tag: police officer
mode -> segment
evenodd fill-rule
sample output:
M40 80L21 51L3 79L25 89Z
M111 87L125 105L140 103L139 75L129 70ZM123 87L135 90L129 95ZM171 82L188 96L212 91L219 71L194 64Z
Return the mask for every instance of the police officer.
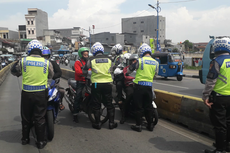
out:
M30 140L29 135L30 129L34 124L35 130L37 136L37 140L36 144L39 149L42 149L47 143L45 137L45 117L47 106L47 99L48 95L47 84L48 78L53 78L53 68L51 63L47 60L41 57L42 53L42 44L37 40L32 40L27 47L29 56L24 58L20 61L17 61L13 66L11 70L12 74L18 77L22 75L22 84L21 103L21 107L22 129L22 138L21 140L23 145L29 144Z
M119 105L120 104L122 103L122 89L124 85L124 80L123 73L119 73L121 74L114 74L114 80L116 84L117 95L116 98L116 103L117 101ZM123 53L122 55L123 48L120 44L116 44L116 45L112 47L111 52L111 53L115 52L116 54L116 56L114 62L113 70L115 70L116 69L118 65L122 64L123 60ZM123 69L121 68L122 66L120 68L122 72Z
M230 150L230 94L230 54L229 56L230 50L230 38L217 38L213 43L213 47L216 58L211 61L209 71L204 89L202 98L204 102L209 108L209 114L211 122L214 126L215 134L216 149L212 151L208 150L205 150L205 153L222 153L226 151L229 152Z
M83 74L87 76L88 70L90 67L92 70L91 80L92 84L91 90L92 94L93 105L95 119L95 123L92 124L92 127L96 129L101 129L100 113L101 105L101 101L107 107L107 111L109 116L109 129L113 129L117 127L117 123L114 122L115 110L115 109L112 103L112 82L113 82L111 74L112 64L112 62L108 56L103 55L104 53L104 47L98 42L97 42L92 46L91 51L94 57L91 57L87 62L84 68L83 69Z
M130 129L140 132L142 131L142 115L144 114L146 119L148 123L147 128L149 131L153 131L154 126L153 121L153 116L154 110L152 104L152 95L153 97L152 90L152 84L154 76L158 71L158 62L151 57L151 47L148 45L144 43L139 47L138 52L140 58L138 60L134 60L132 65L130 66L126 75L130 74L130 73L136 69L136 74L134 82L134 98L133 96L134 102L133 101L136 112L135 113L136 125L132 125Z

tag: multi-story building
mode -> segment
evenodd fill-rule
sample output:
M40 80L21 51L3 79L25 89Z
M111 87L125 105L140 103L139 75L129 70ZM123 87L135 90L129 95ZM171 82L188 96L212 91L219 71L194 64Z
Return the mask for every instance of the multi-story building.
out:
M141 45L139 44L143 42L143 35L150 36L150 38L152 38L156 39L157 37L157 16L145 16L141 17L123 18L122 19L122 33L131 33L136 34L136 42L133 42L135 46ZM165 17L159 16L159 27L158 38L160 43L163 44L165 39Z
M28 8L28 14L25 15L26 23L26 34L28 39L35 39L40 36L43 36L43 31L44 29L48 29L48 14L45 12L39 9L35 8Z
M10 30L9 29L4 27L0 27L0 38L5 39L18 39L18 32Z
M92 43L99 42L104 44L108 44L108 45L112 46L119 43L120 44L123 46L124 44L124 35L122 34L115 33L105 32L101 32L103 33L91 34L91 41Z
M20 25L18 26L19 32L19 38L22 39L27 39L26 30L26 25Z
M84 37L86 36L84 35L83 34L82 28L78 27L72 27L74 28L62 29L54 29L44 30L44 35L46 32L47 31L55 31L53 30L58 31L60 32L60 36L65 37L69 39L71 39L72 44L74 44L76 42L80 42L83 36Z

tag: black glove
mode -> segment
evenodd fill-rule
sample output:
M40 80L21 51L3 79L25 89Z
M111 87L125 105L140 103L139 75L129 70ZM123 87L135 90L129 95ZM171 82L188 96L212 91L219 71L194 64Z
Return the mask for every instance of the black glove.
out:
M129 76L129 74L127 73L124 75Z

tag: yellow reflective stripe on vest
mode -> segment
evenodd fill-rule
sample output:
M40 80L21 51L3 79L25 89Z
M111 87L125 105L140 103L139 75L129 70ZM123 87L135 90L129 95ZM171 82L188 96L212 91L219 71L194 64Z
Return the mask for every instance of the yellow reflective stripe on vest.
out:
M103 58L97 57L99 58L96 58L91 61L92 69L91 82L94 83L109 83L113 81L112 78L110 71L111 64L111 60L109 58L101 57Z
M144 86L152 86L153 78L156 72L156 68L158 64L157 65L157 61L150 57L142 57L144 58L139 58L139 68L137 69L135 78L134 83Z
M230 94L230 67L226 65L228 64L227 63L229 64L230 63L230 59L225 59L223 63L220 68L220 74L219 74L215 85L213 90L218 93L222 95L224 95L229 96Z
M30 57L27 57L22 60L22 74L23 78L22 83L22 90L29 92L43 91L44 90L47 88L48 75L48 71L49 61L41 57L34 57L28 56Z

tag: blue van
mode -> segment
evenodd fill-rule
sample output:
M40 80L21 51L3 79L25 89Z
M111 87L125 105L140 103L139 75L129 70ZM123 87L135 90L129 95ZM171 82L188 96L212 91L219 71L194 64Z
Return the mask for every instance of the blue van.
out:
M201 83L204 84L206 83L206 79L209 71L210 63L215 56L213 48L213 43L215 39L225 38L224 37L226 36L220 37L218 37L210 36L210 40L211 39L205 49L202 60L202 68L203 69L199 70L199 78Z

